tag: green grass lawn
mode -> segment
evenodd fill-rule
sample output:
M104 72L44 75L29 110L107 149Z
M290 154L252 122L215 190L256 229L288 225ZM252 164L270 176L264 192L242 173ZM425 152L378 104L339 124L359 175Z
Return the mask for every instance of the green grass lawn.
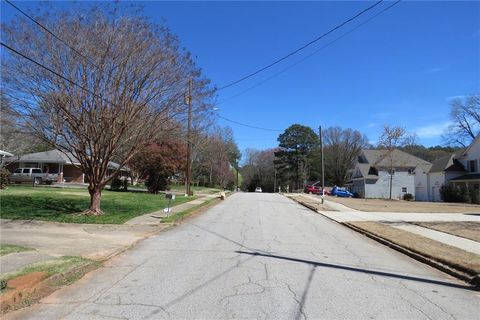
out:
M194 193L207 194L212 194L222 191L220 190L221 189L198 186L192 186L192 189ZM180 193L185 192L185 185L177 185L173 184L169 186L169 190L165 192L169 191L176 192ZM129 186L129 188L138 189L142 189L146 190L147 189L145 185L143 184L138 184L140 185L133 186Z
M41 220L76 223L115 224L121 224L139 215L160 210L167 206L168 201L163 194L156 195L137 192L117 192L105 190L102 193L101 208L105 214L96 217L79 215L77 214L88 208L90 199L86 189L36 187L26 186L9 186L8 188L0 191L0 217L6 219ZM174 205L193 200L196 197L177 196Z

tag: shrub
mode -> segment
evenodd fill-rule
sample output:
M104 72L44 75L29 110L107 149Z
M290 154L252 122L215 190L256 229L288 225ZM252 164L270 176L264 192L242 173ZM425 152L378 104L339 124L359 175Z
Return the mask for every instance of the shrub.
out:
M407 193L403 195L403 200L410 201L412 201L414 197L413 196L412 194L408 193Z
M116 177L111 181L110 188L113 191L128 191L128 181L125 179L121 179L120 177Z
M454 187L449 185L447 186L442 186L440 190L441 197L443 201L448 202L458 202L467 203L480 204L480 191L477 189L462 187Z
M0 168L0 189L4 189L9 183L10 173L6 168L2 168L1 170Z
M167 188L168 182L168 177L164 174L158 170L154 169L150 169L152 170L148 170L148 177L145 182L145 184L147 188L150 193L158 194L159 191L164 190Z
M462 191L460 188L453 187L452 185L448 185L446 186L442 186L440 189L440 193L442 201L447 202L463 202L463 198Z

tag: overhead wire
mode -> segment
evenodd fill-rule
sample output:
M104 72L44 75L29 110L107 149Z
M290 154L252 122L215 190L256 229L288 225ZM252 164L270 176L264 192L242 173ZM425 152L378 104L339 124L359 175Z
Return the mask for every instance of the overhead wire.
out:
M223 90L239 83L252 77L265 70L270 68L275 65L283 61L301 51L322 39L328 35L342 27L352 21L356 19L365 13L379 5L384 0L380 0L372 5L364 9L348 19L337 25L328 31L319 36L313 40L307 43L284 56L265 66L247 75L242 77L239 79L229 83L217 89L218 90Z
M258 87L285 72L289 70L310 58L321 51L329 47L338 41L361 27L366 24L380 15L384 13L403 0L397 0L397 1L380 11L355 27L336 38L298 61L283 69L269 77L258 83L244 90L217 103L217 105L221 105L228 101L229 101L248 92L249 91Z
M4 1L15 9L22 14L31 21L43 30L49 34L57 40L66 46L75 53L79 56L83 58L97 68L99 68L98 65L93 62L90 58L83 54L78 50L74 47L62 39L37 20L18 7L10 1L8 0L4 0Z
M241 126L248 127L254 129L266 131L278 132L282 132L285 130L276 129L261 127L256 126L232 120L223 116L219 114L217 114L218 117L224 120Z

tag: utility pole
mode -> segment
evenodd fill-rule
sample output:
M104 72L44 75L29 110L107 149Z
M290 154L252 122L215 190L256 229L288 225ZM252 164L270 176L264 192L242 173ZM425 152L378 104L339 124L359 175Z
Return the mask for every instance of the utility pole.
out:
M191 138L192 116L192 78L190 78L189 83L187 100L188 106L188 116L187 139L187 151L186 186L186 195L190 196L192 195L191 188L191 169L192 171L191 164Z
M273 191L275 194L276 190L276 185L277 185L276 181L277 179L276 180L277 176L277 171L274 165L274 187Z
M324 191L325 186L324 181L324 158L323 139L322 128L323 127L319 126L319 136L320 140L321 156L321 165L322 183L322 204L324 204L324 197L325 189Z
M235 190L236 192L239 191L239 167L237 162L236 169L236 190Z

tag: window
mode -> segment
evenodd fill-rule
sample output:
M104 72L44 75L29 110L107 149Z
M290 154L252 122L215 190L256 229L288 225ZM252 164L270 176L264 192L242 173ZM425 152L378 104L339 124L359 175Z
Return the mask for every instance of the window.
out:
M408 169L408 174L414 174L414 169Z
M32 169L32 173L39 174L41 174L42 173L41 169Z
M473 173L477 172L477 161L475 160L472 160L468 161L468 171L471 173Z
M22 173L22 169L19 168L15 170L14 173Z
M30 173L30 169L26 168L24 169L23 170L23 174L29 174Z
M402 192L405 193L407 192L407 187L402 187Z

